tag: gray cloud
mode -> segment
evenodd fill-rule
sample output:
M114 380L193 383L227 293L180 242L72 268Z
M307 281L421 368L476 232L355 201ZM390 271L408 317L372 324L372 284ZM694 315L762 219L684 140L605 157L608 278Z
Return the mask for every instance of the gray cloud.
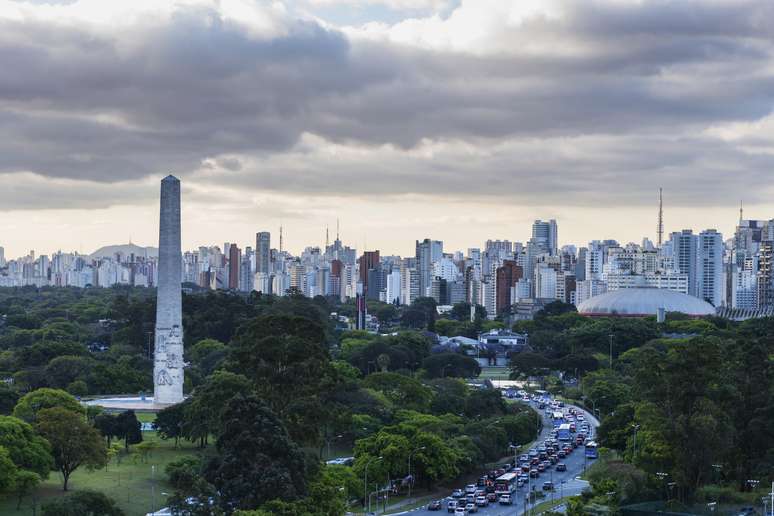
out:
M234 188L333 195L479 195L534 203L584 203L604 195L623 203L635 202L658 182L684 192L685 204L723 203L752 182L765 182L774 162L771 154L746 152L738 145L701 134L706 127L766 117L774 104L772 65L774 5L764 0L737 4L686 2L650 2L635 6L597 2L572 3L561 20L536 18L493 35L514 51L476 55L349 39L344 34L309 21L290 22L285 36L260 39L208 9L181 9L166 26L139 28L133 36L89 32L86 28L5 20L0 23L0 66L13 73L0 73L0 172L30 171L46 177L90 181L84 185L108 202L129 202L135 197L121 189L93 189L96 184L133 180L170 171L203 183L211 181ZM362 151L355 159L327 158L299 140L304 132ZM432 159L418 159L414 153L429 141L450 142ZM212 175L193 173L209 158L220 172ZM456 152L455 141L483 149L481 154ZM46 200L51 208L72 206L60 196ZM536 44L546 52L516 51L526 44ZM766 146L765 138L745 140L751 145Z

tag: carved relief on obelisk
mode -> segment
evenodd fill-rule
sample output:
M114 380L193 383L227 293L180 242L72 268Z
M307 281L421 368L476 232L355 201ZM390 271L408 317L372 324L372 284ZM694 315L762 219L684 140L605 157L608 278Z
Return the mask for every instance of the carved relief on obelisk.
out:
M184 376L183 367L182 297L181 289L182 267L180 206L180 181L171 175L161 181L159 254L157 278L157 309L155 333L154 370L154 403L159 404L174 404L182 401Z

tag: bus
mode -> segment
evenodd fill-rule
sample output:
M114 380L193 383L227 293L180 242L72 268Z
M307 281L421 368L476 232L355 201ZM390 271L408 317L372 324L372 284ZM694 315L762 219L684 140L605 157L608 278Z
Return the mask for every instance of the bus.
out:
M571 437L570 424L564 423L558 426L558 434L557 438L561 441L570 441Z
M593 441L588 441L585 446L585 457L588 459L594 459L598 458L598 454L597 443Z
M495 479L495 494L498 496L506 494L512 494L517 490L518 473L506 473Z
M553 411L552 414L552 418L553 426L556 427L560 426L561 424L565 422L563 413L559 411Z

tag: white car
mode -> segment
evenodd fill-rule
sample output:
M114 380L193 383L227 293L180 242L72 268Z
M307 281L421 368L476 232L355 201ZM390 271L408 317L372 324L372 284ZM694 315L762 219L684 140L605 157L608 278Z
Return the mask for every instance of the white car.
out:
M457 507L454 512L454 515L457 516L467 516L468 513L464 507Z
M465 488L465 493L468 494L473 494L475 493L477 489L477 485L475 484L467 484Z
M476 505L480 507L487 507L489 502L488 501L486 497L487 496L478 496L476 499Z

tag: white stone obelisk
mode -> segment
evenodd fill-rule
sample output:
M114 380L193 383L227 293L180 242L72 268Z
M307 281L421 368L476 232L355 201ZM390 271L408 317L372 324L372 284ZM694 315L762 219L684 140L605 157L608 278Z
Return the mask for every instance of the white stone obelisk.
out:
M157 278L157 308L155 332L154 377L154 404L167 405L183 402L183 384L184 380L183 361L182 296L181 290L182 270L181 239L181 212L180 181L170 174L161 181L160 212L159 255Z

